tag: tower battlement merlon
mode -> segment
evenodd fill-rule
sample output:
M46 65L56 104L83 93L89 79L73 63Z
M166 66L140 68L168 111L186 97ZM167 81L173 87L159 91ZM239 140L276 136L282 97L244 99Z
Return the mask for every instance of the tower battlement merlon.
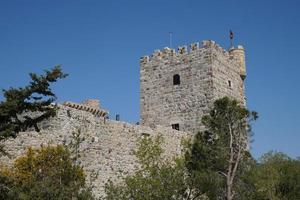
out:
M89 112L96 116L106 118L104 117L108 117L109 112L101 108L100 107L100 101L95 99L88 99L81 103L77 103L68 101L63 103L63 105L68 107L73 108L75 109L84 111Z
M219 52L220 52L229 59L230 57L230 51L227 50L223 48L214 41L212 40L203 40L200 47L199 42L196 42L189 45L186 45L178 46L177 50L167 47L161 50L159 49L155 50L153 54L141 57L140 62L141 64L145 64L151 61L151 60L162 59L172 56L173 56L177 57L182 55L186 55L199 51L210 48L214 49Z

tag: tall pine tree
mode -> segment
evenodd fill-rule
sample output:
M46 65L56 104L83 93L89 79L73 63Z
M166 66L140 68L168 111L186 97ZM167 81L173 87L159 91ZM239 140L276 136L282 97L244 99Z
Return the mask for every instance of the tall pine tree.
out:
M21 131L24 131L30 127L34 127L36 131L39 131L38 123L45 119L55 115L55 107L50 105L56 100L56 95L51 91L50 84L55 82L59 79L65 78L67 75L62 72L62 71L59 65L50 70L45 70L45 73L42 75L38 75L34 73L29 73L31 80L28 86L16 88L11 88L7 90L3 90L4 97L4 101L0 101L0 141L8 137L16 137L17 133Z
M209 114L202 118L202 122L206 127L206 131L197 134L189 149L186 153L187 167L191 172L206 171L206 174L216 174L217 179L221 181L223 186L219 186L219 197L224 196L224 199L229 200L235 199L237 195L238 185L240 181L239 173L241 173L242 166L246 164L251 158L249 150L249 142L251 130L251 122L257 119L258 116L256 112L248 110L236 101L226 97L224 97L215 101L212 109ZM216 194L215 190L212 192L208 191L208 193Z

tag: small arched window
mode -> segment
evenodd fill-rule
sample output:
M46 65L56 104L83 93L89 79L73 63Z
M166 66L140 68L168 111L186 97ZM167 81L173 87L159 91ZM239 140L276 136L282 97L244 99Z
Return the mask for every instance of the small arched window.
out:
M229 88L232 88L232 84L230 80L228 80L228 84Z
M173 77L173 85L180 85L180 76L177 74L176 73Z

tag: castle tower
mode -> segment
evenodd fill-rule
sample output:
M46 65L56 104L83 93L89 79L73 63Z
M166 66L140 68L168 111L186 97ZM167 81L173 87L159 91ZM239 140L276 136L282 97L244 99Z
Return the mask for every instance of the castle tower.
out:
M160 125L185 131L196 132L202 129L201 122L202 116L208 113L214 101L219 98L226 96L236 99L245 105L244 81L246 74L244 48L240 44L237 48L233 48L228 51L222 48L213 41L207 40L202 42L201 48L197 42L188 47L186 46L179 47L177 53L174 49L166 48L161 51L157 49L152 56L143 56L140 61L140 94L141 124L148 126Z
M243 80L246 78L246 73L245 56L245 51L243 47L244 46L238 45L237 48L232 48L229 50L229 54L235 59L236 59L236 61L239 66L240 71L240 75Z

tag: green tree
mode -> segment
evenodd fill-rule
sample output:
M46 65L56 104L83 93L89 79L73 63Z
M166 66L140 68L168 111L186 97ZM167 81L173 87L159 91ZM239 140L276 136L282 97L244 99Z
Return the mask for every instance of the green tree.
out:
M178 199L191 200L203 199L204 197L201 191L197 188L191 188L192 184L191 180L187 174L187 171L184 164L184 160L179 158L172 160L164 159L161 145L163 141L161 136L155 138L145 137L139 140L137 145L137 149L135 152L140 168L135 173L124 178L123 182L116 184L111 181L108 182L106 186L106 199L109 200L176 200Z
M80 149L81 143L85 141L85 138L81 136L81 131L79 128L76 132L72 132L72 134L71 139L69 143L65 144L66 148L68 148L70 150L72 157L73 161L77 164L79 164L79 159L81 158L81 154Z
M292 159L286 155L282 153L268 152L261 157L258 164L251 170L249 174L249 178L252 182L255 188L256 193L254 199L271 200L293 200L300 199L300 160Z
M43 146L38 149L28 148L26 155L20 157L15 160L12 169L4 168L0 171L0 178L2 177L0 188L3 192L1 195L7 199L16 199L27 200L31 199L42 200L46 199L50 200L65 199L67 200L72 199L94 199L90 188L86 186L85 180L86 176L81 166L75 164L68 149L61 145L53 146L47 145L49 146Z
M45 75L38 75L34 73L30 73L31 80L28 86L17 88L11 88L7 90L3 90L5 100L0 102L0 141L8 137L15 137L19 131L24 131L30 127L34 127L36 131L39 131L39 128L37 124L43 120L55 115L55 108L50 104L55 101L56 97L50 88L50 84L57 81L59 79L65 78L67 75L62 72L60 67L56 65L51 71L45 70Z
M9 199L10 194L14 193L13 188L13 184L11 179L3 173L3 166L0 165L0 199Z
M216 188L210 187L206 192L211 199L217 199L221 197L225 199L230 200L234 198L238 191L238 186L240 181L239 177L242 172L240 166L251 159L250 153L248 152L249 146L249 140L251 129L250 122L257 119L257 112L251 112L239 104L236 100L232 100L227 97L223 98L215 101L212 109L208 115L203 117L202 121L206 128L206 131L197 134L191 144L185 156L186 158L187 167L192 174L196 174L200 172L204 172L211 175L221 187ZM206 178L204 175L203 184L205 185ZM208 179L208 183L211 184L211 179Z

